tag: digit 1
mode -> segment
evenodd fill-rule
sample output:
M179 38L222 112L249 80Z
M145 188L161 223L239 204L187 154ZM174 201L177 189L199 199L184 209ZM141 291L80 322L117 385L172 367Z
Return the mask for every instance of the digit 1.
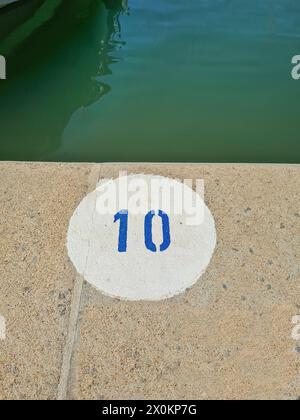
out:
M147 249L153 252L157 252L157 246L153 243L152 232L152 222L155 215L155 211L151 210L145 217L144 231L145 235L145 244ZM160 210L159 210L158 214L162 221L163 238L163 242L160 246L160 252L165 251L169 247L171 242L170 235L170 227L169 218L167 214Z
M119 235L118 244L118 252L122 253L127 251L127 242L128 222L128 211L126 210L121 210L121 211L117 213L114 217L114 223L116 223L119 219L120 221Z

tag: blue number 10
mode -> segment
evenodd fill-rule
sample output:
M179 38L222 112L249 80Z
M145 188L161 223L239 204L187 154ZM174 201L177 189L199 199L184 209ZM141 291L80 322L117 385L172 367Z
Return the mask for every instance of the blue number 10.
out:
M114 216L114 222L120 221L118 248L119 252L127 252L127 244L128 222L128 210L122 210ZM153 243L152 232L152 223L153 219L156 214L155 211L150 211L145 217L144 228L145 244L146 248L152 252L157 252L157 246ZM158 215L162 220L163 241L159 248L161 252L162 252L168 249L171 243L170 232L170 225L169 218L167 214L160 210L159 209Z

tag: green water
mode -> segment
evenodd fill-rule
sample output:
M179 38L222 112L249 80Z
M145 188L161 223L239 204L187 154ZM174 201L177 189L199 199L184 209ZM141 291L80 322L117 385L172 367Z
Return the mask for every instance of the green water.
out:
M0 54L6 54L8 77L6 81L0 80L0 160L83 161L270 162L300 162L300 82L291 78L291 58L300 52L300 4L299 0L130 0L127 7L124 1L80 0L62 0L42 13L13 30L7 27L0 12ZM32 8L28 13L31 18L43 2L27 0Z

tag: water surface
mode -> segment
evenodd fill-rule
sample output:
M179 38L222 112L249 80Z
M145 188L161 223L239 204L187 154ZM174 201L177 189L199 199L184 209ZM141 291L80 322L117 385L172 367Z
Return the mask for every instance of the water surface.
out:
M27 24L26 30L11 32L3 26L0 32L0 54L6 52L8 65L8 80L0 82L0 160L86 161L258 162L300 162L300 82L291 78L291 58L300 52L300 2L296 0L189 0L131 0L127 1L101 0L59 0L53 10L43 14L43 21ZM28 0L32 8L30 17L40 6L39 0Z

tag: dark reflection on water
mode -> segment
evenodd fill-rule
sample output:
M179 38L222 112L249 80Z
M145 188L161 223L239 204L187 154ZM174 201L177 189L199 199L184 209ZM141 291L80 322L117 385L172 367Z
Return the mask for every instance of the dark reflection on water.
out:
M300 53L300 4L298 0L193 0L186 2L179 0L130 0L129 7L126 0L47 0L58 3L54 13L29 36L21 42L17 36L8 56L8 80L0 84L0 159L78 161L213 161L300 162L299 129L299 113L300 83L291 79L291 57ZM36 8L40 0L28 0L27 7ZM2 25L1 47L6 30Z
M59 147L63 132L71 115L79 108L88 106L110 91L110 85L101 81L101 76L111 73L110 67L116 60L112 55L114 50L121 44L119 15L124 11L124 1L71 0L66 0L59 5L54 16L20 44L12 43L15 47L7 56L9 79L0 85L0 126L1 130L0 159L33 160L47 160Z
M102 96L110 91L111 89L110 85L101 81L103 76L112 74L111 65L119 62L118 58L113 54L126 44L121 38L121 31L120 14L128 10L128 4L126 0L103 0L103 4L101 12L103 17L101 21L101 26L102 30L100 34L100 38L99 43L100 47L99 52L99 66L96 77L94 79L98 85L98 90L99 92L98 99Z

